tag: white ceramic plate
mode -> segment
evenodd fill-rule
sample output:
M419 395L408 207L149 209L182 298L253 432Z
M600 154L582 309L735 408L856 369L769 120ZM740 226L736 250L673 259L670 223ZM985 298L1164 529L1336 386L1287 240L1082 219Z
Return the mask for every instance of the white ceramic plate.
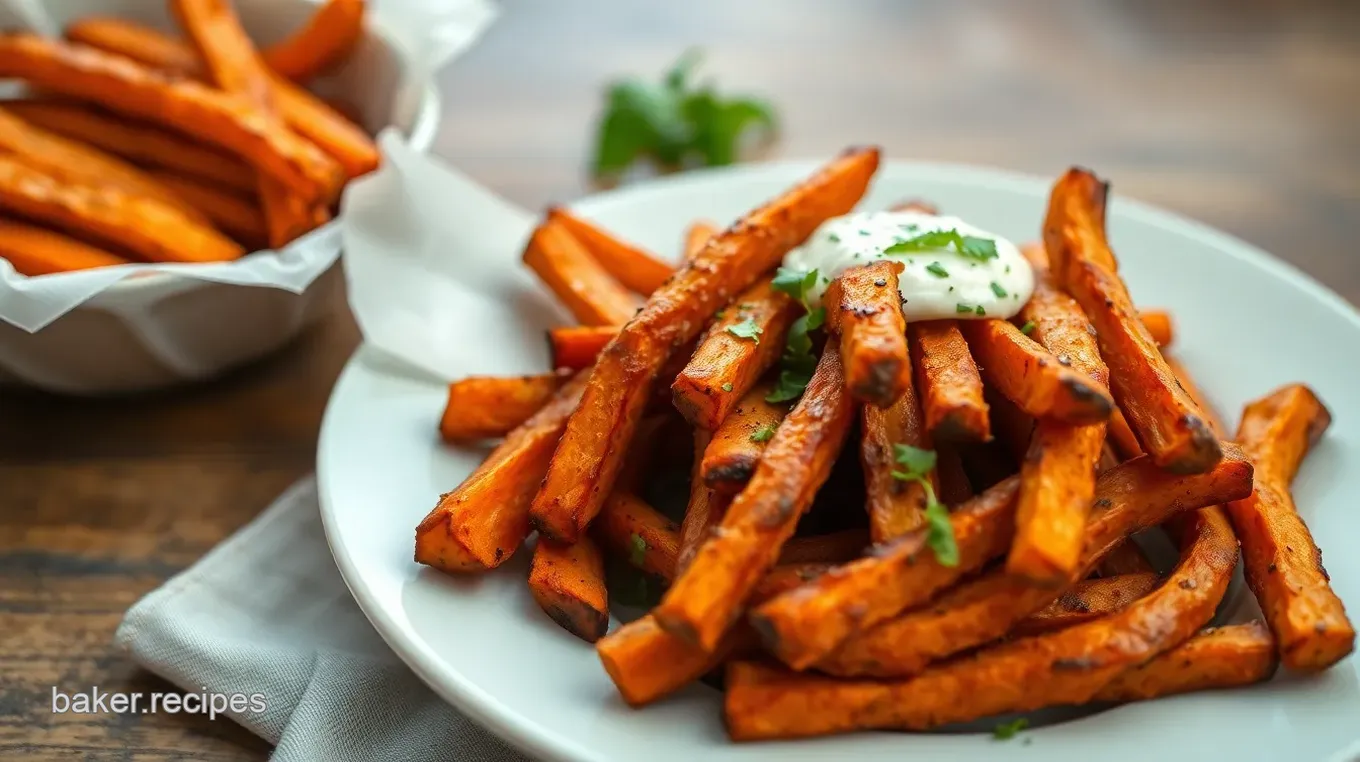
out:
M913 734L868 733L792 743L730 744L723 733L718 692L700 684L648 710L631 711L618 699L592 648L562 631L537 609L525 587L526 553L484 578L455 579L412 562L414 527L438 498L471 471L483 454L440 446L434 433L446 390L386 373L377 358L360 350L334 388L318 451L324 523L339 567L361 607L396 653L443 697L517 746L543 758L570 760L901 760L906 759L1015 760L1322 760L1350 758L1344 750L1360 736L1360 688L1355 657L1316 678L1279 677L1267 685L1128 705L1029 731L1025 739L999 743L985 733ZM1330 406L1335 420L1321 445L1306 460L1295 487L1301 511L1323 546L1336 591L1360 615L1360 555L1346 545L1360 539L1360 393L1355 392L1360 315L1336 296L1293 269L1240 241L1170 214L1116 197L1108 215L1112 239L1135 299L1142 305L1170 307L1177 320L1176 351L1221 410L1230 411L1288 381L1306 380ZM624 236L661 252L675 252L686 224L699 217L726 223L811 173L812 163L783 163L696 173L586 199L574 207ZM1050 182L975 168L895 163L882 168L863 206L874 210L906 197L930 198L944 209L1020 242L1037 238ZM488 365L464 371L541 370L547 363L540 333L547 326L522 316L551 313L527 308L520 294L505 294L503 322L523 327L522 343L484 347ZM519 267L517 252L508 252L497 266ZM1247 616L1255 603L1244 595L1236 613ZM479 341L471 325L466 341Z

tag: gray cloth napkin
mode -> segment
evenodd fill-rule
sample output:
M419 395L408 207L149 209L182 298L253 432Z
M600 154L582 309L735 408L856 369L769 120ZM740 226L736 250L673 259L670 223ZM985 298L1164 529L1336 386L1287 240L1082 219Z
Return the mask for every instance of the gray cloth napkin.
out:
M527 758L444 703L390 651L354 602L334 563L323 534L314 480L309 477L288 490L271 507L195 564L132 606L114 637L138 663L190 693L264 694L265 712L229 712L225 714L276 746L274 760L327 762L409 760L518 762Z

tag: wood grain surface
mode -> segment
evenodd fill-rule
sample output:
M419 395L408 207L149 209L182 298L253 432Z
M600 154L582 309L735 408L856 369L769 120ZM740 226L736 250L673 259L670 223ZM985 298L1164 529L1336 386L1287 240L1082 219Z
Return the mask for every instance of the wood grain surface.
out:
M589 192L584 170L603 84L619 74L660 72L689 45L706 50L704 69L724 88L763 94L781 108L784 126L773 156L825 157L851 142L879 142L891 157L980 163L1052 176L1071 163L1085 164L1114 180L1116 192L1161 205L1229 231L1288 260L1358 304L1360 296L1360 4L1350 2L1091 0L1016 2L760 0L659 3L628 0L505 0L502 16L481 44L440 77L446 112L436 151L512 200L534 207ZM112 634L126 608L254 516L311 466L327 392L359 336L340 302L326 321L285 352L210 384L149 397L91 402L0 389L0 759L261 759L269 747L229 721L182 715L53 715L50 689L170 690L110 646Z

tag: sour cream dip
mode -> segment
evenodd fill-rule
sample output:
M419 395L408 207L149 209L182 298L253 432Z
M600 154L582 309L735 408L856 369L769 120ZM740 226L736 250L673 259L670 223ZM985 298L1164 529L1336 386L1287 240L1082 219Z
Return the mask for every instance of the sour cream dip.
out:
M783 267L806 272L816 269L818 277L806 296L810 307L818 307L828 284L847 270L880 259L900 261L905 266L898 278L905 320L1009 318L1018 313L1034 291L1034 272L1013 242L954 217L908 211L858 212L825 221L803 245L790 251L783 260Z

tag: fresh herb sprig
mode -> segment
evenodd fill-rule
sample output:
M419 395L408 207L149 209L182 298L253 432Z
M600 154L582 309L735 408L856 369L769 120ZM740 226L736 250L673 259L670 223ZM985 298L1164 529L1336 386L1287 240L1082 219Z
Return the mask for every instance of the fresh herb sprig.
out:
M928 231L908 239L900 240L884 249L884 254L892 254L943 249L951 247L962 256L980 261L985 261L999 257L995 242L991 239L961 234L956 228L948 230Z
M772 424L765 424L750 435L750 441L756 443L763 443L769 441L774 435L776 430L776 426Z
M1008 722L1000 723L993 728L993 738L996 740L1010 740L1029 727L1029 719L1021 717Z
M774 288L791 296L805 307L806 313L795 320L790 327L781 364L780 374L774 390L766 398L767 402L775 403L793 400L801 396L811 379L817 364L810 333L824 325L826 312L824 307L811 308L806 298L818 279L818 270L806 271L780 267L771 283Z
M632 78L616 82L609 87L604 113L600 120L592 171L596 178L608 178L622 173L640 159L647 158L666 168L677 168L693 164L712 166L732 164L735 160L742 135L753 127L764 140L771 138L777 128L776 112L768 103L756 98L719 96L710 82L694 83L691 78L700 58L698 51L686 52L659 83Z
M741 322L727 327L726 332L739 338L748 339L753 339L757 345L760 343L759 335L763 333L763 329L752 319L748 317Z
M927 520L927 545L931 548L940 564L947 567L956 567L959 562L959 553L948 511L938 500L928 474L936 467L937 455L934 451L898 443L894 447L895 461L898 466L891 474L895 479L919 484L923 489L926 500L925 516Z

